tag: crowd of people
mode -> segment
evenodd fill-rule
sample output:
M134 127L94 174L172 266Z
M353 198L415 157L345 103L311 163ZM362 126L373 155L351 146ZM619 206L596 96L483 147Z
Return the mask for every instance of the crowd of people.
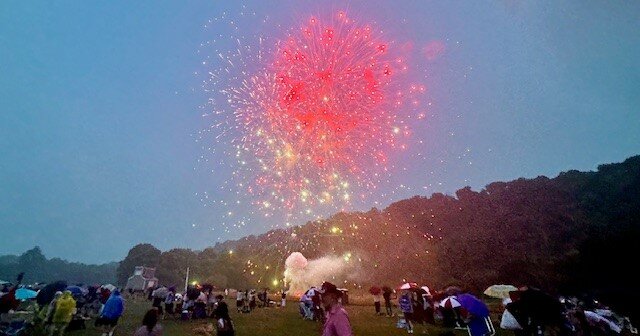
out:
M187 287L186 291L182 293L177 293L175 287L158 286L147 290L147 299L151 302L152 310L155 311L158 319L162 319L171 318L183 320L210 319L215 321L218 336L226 336L235 334L234 326L230 316L228 306L224 299L229 293L229 289L225 290L225 295L214 293L214 287L210 285L195 285ZM156 336L161 334L161 331L156 331L156 333L152 333L152 329L147 328L150 336ZM142 328L136 336L140 336L147 335Z
M624 328L634 335L637 331L631 324L628 318L620 316L607 307L595 301L580 301L575 298L556 298L538 289L524 286L493 297L502 299L502 313L497 316L502 329L513 331L516 336L540 336L551 331L555 335L596 336L619 336ZM416 326L422 326L422 332L426 334L428 325L435 325L452 330L459 329L466 330L470 336L487 336L496 334L489 307L481 299L456 287L449 287L432 293L427 286L420 287L415 284L407 283L396 290L386 287L373 287L369 290L372 295L376 315L396 316L394 306L399 310L397 327L406 329L407 333L413 334ZM381 299L385 301L386 313L381 313ZM391 302L393 298L397 299L397 306Z
M57 282L49 284L38 284L29 287L20 283L22 277L18 277L17 284L3 286L0 298L0 314L2 318L1 330L0 334L13 335L64 335L66 331L86 328L86 323L91 320L95 320L95 324L103 330L102 336L112 335L120 317L124 311L124 300L117 289L113 285L93 286L67 286L65 282ZM14 317L24 317L18 320Z
M236 307L238 312L245 313L249 313L256 308L268 307L274 305L276 302L269 300L268 288L262 288L264 289L257 293L255 289L237 290L236 293Z
M31 318L21 324L5 323L1 325L0 335L64 335L66 331L85 328L85 324L92 320L103 336L113 336L125 308L125 300L119 290L112 285L92 286L67 286L63 281L45 285L25 286L19 282L15 285L4 285L0 292L0 313L3 319L17 313L29 313ZM628 318L620 316L601 303L570 298L557 298L534 288L522 287L492 297L502 299L502 312L493 311L493 317L502 329L513 331L516 336L539 336L550 333L563 336L618 336L625 330L637 335ZM456 287L433 291L425 286L421 287L414 283L406 283L394 289L387 286L370 288L376 316L398 317L396 325L412 335L417 328L426 334L430 325L437 325L452 334L455 329L465 330L471 336L490 336L495 334L491 311L485 303L477 297ZM218 336L235 335L235 329L225 297L236 298L237 313L250 313L257 308L276 306L286 307L287 294L284 289L280 295L281 301L277 303L269 299L268 289L256 290L225 290L221 294L209 285L195 285L178 294L175 287L160 286L148 289L144 294L150 305L133 336L163 336L161 321L170 318L178 320L211 319ZM299 296L299 311L302 319L323 323L323 336L353 336L347 312L343 306L347 301L346 292L325 281L320 287L312 286ZM129 292L129 297L135 298L137 293Z

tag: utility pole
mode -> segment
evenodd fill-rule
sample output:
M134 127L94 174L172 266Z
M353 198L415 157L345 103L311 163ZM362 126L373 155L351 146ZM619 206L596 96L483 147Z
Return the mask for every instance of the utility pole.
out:
M185 280L184 292L186 293L187 292L188 284L189 274L189 270L190 270L188 266L187 269Z

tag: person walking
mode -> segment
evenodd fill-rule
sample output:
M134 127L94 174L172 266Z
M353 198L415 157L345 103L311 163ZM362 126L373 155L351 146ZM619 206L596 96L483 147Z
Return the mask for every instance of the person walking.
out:
M104 305L102 312L100 316L96 321L95 324L97 327L101 326L103 330L102 336L112 336L117 325L119 319L122 315L124 311L124 300L121 296L119 290L115 289L111 295Z
M55 335L56 333L59 335L64 335L65 330L72 318L76 307L76 303L72 296L71 291L64 291L60 298L58 299L52 319L52 325L49 331L49 335Z
M339 302L342 296L342 292L333 284L329 282L324 282L319 290L323 307L326 312L326 320L323 327L322 336L353 336L352 330L347 312Z
M375 294L374 295L374 304L376 316L381 314L381 296L379 292Z
M159 315L157 308L153 308L148 310L144 316L142 322L142 326L135 331L134 336L163 336L163 331L162 326L158 323Z

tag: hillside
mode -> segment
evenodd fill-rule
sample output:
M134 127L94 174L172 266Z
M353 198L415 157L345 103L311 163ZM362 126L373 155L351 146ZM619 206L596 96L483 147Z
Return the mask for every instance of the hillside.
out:
M310 222L305 225L221 243L202 252L180 249L165 252L140 250L156 249L151 246L138 246L132 250L138 261L160 267L160 280L166 283L180 283L186 271L179 265L192 265L192 279L215 282L221 286L261 286L280 287L285 259L291 252L300 251L309 259L330 256L340 257L348 267L348 272L334 279L349 288L368 286L372 284L396 284L406 280L421 282L437 287L456 284L475 290L497 283L529 284L552 292L589 293L612 301L628 296L631 286L638 281L638 276L629 272L628 256L635 255L633 245L640 237L640 156L634 156L621 163L601 165L596 172L568 171L554 178L541 177L488 184L481 192L463 188L453 196L438 194L427 197L418 196L397 202L382 210L374 208L366 212L339 213L325 220ZM120 267L121 279L131 266L126 262L132 256L131 252ZM154 256L147 261L139 258L146 253Z

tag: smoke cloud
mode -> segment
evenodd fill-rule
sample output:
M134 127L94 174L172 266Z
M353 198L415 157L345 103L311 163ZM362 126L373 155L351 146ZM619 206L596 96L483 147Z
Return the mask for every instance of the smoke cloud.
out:
M289 286L289 292L296 294L301 294L312 286L320 286L323 281L329 281L334 283L339 286L342 281L346 279L347 272L351 273L352 269L352 265L349 261L342 257L332 256L326 256L318 259L308 260L301 252L294 252L285 260L285 270L284 275L285 281Z

